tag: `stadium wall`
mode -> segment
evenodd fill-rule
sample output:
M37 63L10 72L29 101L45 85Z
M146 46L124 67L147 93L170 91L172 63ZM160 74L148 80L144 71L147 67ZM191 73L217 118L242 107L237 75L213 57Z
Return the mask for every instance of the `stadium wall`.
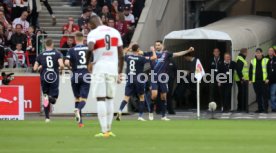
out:
M147 0L136 29L132 40L134 42L138 42L142 50L146 50L157 40L162 40L166 34L172 31L176 30L180 30L184 28L184 23L185 1L181 0Z

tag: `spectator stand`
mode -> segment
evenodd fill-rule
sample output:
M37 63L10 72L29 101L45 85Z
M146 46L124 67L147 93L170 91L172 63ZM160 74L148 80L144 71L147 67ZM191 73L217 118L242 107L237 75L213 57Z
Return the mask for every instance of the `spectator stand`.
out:
M3 70L10 72L30 72L32 71L32 67L29 61L28 57L28 53L25 53L24 55L26 59L26 63L22 65L21 65L19 61L18 56L10 47L6 48L5 49L5 55L4 68Z

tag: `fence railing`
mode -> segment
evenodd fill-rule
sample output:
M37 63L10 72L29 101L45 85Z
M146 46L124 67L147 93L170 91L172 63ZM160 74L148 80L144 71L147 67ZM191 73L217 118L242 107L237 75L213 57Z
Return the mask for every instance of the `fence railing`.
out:
M36 40L37 40L36 43L36 53L38 56L41 52L45 51L45 44L46 38L52 38L54 40L58 39L58 41L59 39L58 44L57 43L56 45L57 41L54 41L55 45L55 47L54 48L60 51L67 50L71 48L60 48L59 44L62 37L65 36L69 37L73 37L75 35L70 34L72 35L68 34L70 35L66 34L40 34L35 37L37 37Z

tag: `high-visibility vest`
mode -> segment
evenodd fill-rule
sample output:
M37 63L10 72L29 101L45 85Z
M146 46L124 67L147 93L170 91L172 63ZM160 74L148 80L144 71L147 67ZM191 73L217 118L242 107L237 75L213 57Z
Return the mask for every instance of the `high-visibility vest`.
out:
M247 61L241 56L237 56L236 62L240 60L243 64L243 68L242 71L243 77L245 80L249 80L249 69ZM235 82L236 81L240 81L240 79L236 71L235 70L234 77Z
M263 79L264 82L266 80L268 75L267 72L267 65L269 61L269 59L265 58L263 58L261 63L262 67ZM253 67L252 72L252 82L255 82L256 80L256 73L257 59L255 58L251 60L251 63Z

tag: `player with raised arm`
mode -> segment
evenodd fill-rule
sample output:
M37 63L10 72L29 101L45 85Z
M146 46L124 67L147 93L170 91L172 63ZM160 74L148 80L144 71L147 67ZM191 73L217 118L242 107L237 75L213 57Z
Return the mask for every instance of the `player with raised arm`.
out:
M90 60L93 63L92 80L93 87L91 88L93 96L97 98L97 106L98 118L100 123L101 129L101 133L95 135L95 137L103 137L116 136L111 132L111 128L114 114L114 101L116 86L117 81L120 82L121 78L118 81L118 75L121 76L122 71L124 62L123 59L123 44L120 33L116 29L103 25L101 19L97 16L92 16L89 21L90 29L92 29L88 35L87 39L90 52L93 52L94 56L94 59L91 58L93 56L90 56Z
M152 102L150 107L149 120L154 120L154 118L153 114L155 102L153 102L157 99L158 93L160 93L161 105L161 113L162 117L161 120L167 121L171 120L166 117L166 112L167 106L166 108L168 87L166 78L164 74L168 74L168 71L169 59L172 58L183 56L189 53L194 51L194 50L193 46L188 49L189 50L172 53L167 51L163 49L163 46L162 41L156 41L155 43L155 47L157 56L157 60L151 62L151 66L154 73L154 80L151 80L151 96Z
M156 60L157 57L155 51L154 47L151 47L152 55L151 57L147 56L141 56L141 53L139 53L139 45L135 44L133 45L132 46L132 53L128 55L125 56L125 61L127 64L127 69L126 73L128 77L127 82L125 89L125 95L124 99L121 103L120 107L119 112L116 117L116 120L120 121L121 120L122 112L124 108L127 104L129 102L130 96L138 95L139 97L139 115L138 120L141 121L145 121L145 120L142 116L144 115L143 114L145 103L144 104L145 98L144 96L145 92L145 82L148 81L144 79L146 79L142 74L144 71L144 65L152 60Z
M51 104L55 104L59 94L59 69L63 69L64 67L63 61L61 53L55 50L54 47L53 40L51 39L47 39L45 43L46 49L46 51L42 52L37 58L37 59L33 68L34 71L38 71L39 69L40 73L41 84L43 95L43 103L45 115L46 118L45 123L50 122L50 115L49 117L50 110L50 106Z
M68 51L65 62L65 65L71 69L73 74L71 80L71 84L75 99L75 111L74 109L75 116L80 128L84 126L82 118L82 109L85 107L90 88L90 80L91 82L90 74L88 71L87 60L86 58L88 50L88 47L85 45L83 43L84 36L81 32L77 32L75 35L76 46Z

